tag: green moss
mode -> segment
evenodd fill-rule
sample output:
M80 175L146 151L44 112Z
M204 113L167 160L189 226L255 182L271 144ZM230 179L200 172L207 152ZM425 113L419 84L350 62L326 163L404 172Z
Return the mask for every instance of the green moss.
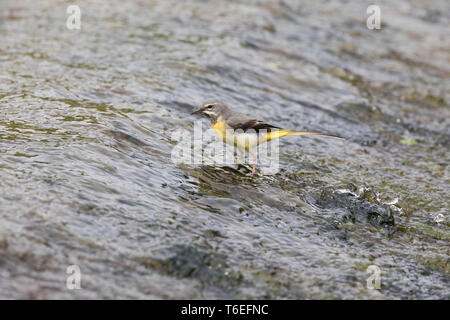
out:
M441 270L448 274L450 274L450 260L445 258L437 257L426 257L420 256L416 258L418 259L417 260L424 265L429 267L434 270Z
M13 155L19 157L23 157L30 158L38 156L36 155L29 155L24 153L18 152L17 152Z
M418 144L417 140L408 138L402 138L399 142L402 144L410 146L414 146L414 145Z
M423 233L432 237L433 238L440 240L449 240L450 238L450 234L447 232L431 227L431 226L418 223L418 224L415 225L415 228L422 233Z
M436 96L431 94L427 94L424 99L425 99L425 101L432 105L433 105L438 108L440 107L444 107L448 106L444 98L442 97Z

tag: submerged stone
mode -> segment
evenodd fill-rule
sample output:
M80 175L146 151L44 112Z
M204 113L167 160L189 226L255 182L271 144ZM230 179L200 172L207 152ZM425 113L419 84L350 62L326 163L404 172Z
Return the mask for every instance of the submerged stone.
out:
M372 190L368 188L361 188L357 191L355 186L350 184L347 189L340 189L336 190L331 188L325 188L316 203L321 207L325 209L331 209L337 217L334 217L342 222L349 220L353 222L368 223L381 228L386 229L390 233L395 230L395 221L391 206L393 204L386 203L382 203L379 199L377 194Z
M377 121L383 119L383 114L379 108L375 106L362 101L358 101L354 102L351 101L347 102L343 102L337 105L336 109L353 117L363 121Z

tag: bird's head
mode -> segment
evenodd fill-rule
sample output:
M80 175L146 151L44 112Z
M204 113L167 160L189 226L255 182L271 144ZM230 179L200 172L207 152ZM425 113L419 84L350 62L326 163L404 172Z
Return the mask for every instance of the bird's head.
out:
M199 114L204 115L208 117L212 120L216 120L226 112L227 108L224 104L218 101L207 101L197 110L191 113L194 114Z

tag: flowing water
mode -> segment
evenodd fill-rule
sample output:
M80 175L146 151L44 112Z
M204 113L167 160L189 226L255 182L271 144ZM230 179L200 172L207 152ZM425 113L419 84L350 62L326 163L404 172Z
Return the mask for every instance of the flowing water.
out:
M447 0L377 1L381 9L381 30L369 30L366 25L368 1L243 1L137 1L1 1L0 6L0 298L62 299L81 298L156 298L419 299L450 299L449 220L450 105L450 6ZM170 160L176 143L172 135L177 129L192 132L196 117L189 114L207 99L218 99L241 112L289 129L327 132L345 137L346 141L307 137L287 137L280 141L280 169L276 174L251 176L251 167L177 164ZM66 27L68 4L77 4L81 10L81 30ZM67 289L68 267L76 264L81 270L81 290ZM366 287L372 264L380 269L381 289Z

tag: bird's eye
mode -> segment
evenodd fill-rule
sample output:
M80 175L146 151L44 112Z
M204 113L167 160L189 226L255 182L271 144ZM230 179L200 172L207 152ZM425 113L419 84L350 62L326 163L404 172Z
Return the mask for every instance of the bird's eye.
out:
M208 109L212 109L214 105L209 105L205 107Z

